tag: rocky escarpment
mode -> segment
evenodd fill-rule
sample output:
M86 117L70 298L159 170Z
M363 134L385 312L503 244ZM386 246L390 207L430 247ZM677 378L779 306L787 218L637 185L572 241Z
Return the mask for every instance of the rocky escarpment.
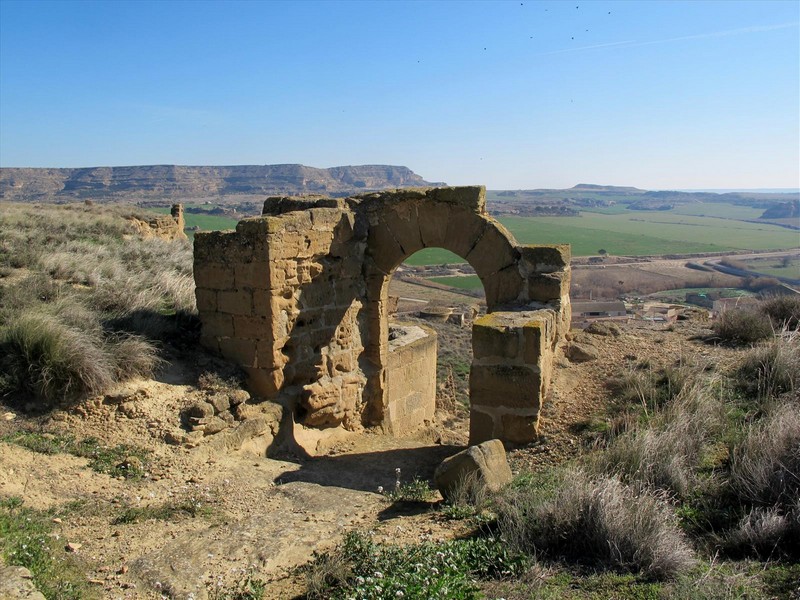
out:
M438 185L427 181L406 167L386 165L345 166L322 169L295 164L288 165L192 166L166 165L61 169L37 168L0 168L0 199L16 201L49 201L91 199L132 199L201 198L240 195L291 195L315 193L337 196L345 196L357 192L394 188Z

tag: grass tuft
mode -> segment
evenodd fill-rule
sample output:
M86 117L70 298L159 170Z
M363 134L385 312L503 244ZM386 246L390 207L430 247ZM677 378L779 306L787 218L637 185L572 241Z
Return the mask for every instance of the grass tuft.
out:
M617 478L604 476L592 478L583 470L573 470L566 473L562 481L548 498L529 488L512 488L499 499L497 508L500 531L513 548L539 556L558 557L573 561L592 563L622 570L640 570L651 576L665 578L674 576L695 564L693 551L676 525L676 518L662 496L645 489L638 490L624 484Z

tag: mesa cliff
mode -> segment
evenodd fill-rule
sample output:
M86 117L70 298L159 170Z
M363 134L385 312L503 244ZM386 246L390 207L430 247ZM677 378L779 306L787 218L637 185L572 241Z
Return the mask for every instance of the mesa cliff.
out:
M77 168L0 168L0 199L11 201L48 201L154 199L202 198L240 195L295 195L312 193L333 196L346 196L354 193L394 188L423 187L440 184L426 181L405 166L377 165L343 166L324 169L295 164L278 165L202 166L163 165Z

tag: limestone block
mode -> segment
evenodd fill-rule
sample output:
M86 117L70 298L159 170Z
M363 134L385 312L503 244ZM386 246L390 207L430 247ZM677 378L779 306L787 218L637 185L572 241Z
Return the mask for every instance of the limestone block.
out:
M599 358L599 352L595 346L585 343L580 343L572 342L566 347L565 352L566 357L572 362L575 363L588 362Z
M447 236L448 224L450 220L450 203L438 201L434 202L428 201L418 207L418 223L420 236L425 247L443 247L447 242Z
M234 272L232 268L218 263L198 264L196 260L194 268L194 273L195 283L197 287L212 290L228 290L234 288Z
M458 205L451 206L446 237L447 241L446 248L465 259L482 236L488 224L488 219ZM480 274L486 274L479 271Z
M249 368L245 367L244 370L248 376L249 387L256 395L266 399L271 399L276 396L284 382L283 370L279 368L271 369Z
M518 331L507 319L503 319L501 313L490 313L474 321L472 337L473 355L475 359L494 357L513 361L518 358L520 347L520 336Z
M541 376L537 368L525 365L495 364L484 365L477 363L473 363L470 373L470 394L471 404L475 406L508 407L538 410L542 388Z
M202 320L202 335L208 337L231 337L234 335L233 316L220 313L211 313L204 316Z
M267 316L271 315L270 306L270 299L273 297L270 291L262 289L253 289L253 310L252 314L255 316Z
M227 338L221 338L219 341L220 352L227 358L244 367L252 367L256 366L256 341L249 339Z
M289 359L282 351L283 347L276 342L268 340L261 340L256 343L256 367L270 369L282 367L287 363Z
M307 211L297 211L289 213L283 214L276 216L266 216L256 217L240 220L237 226L237 232L241 231L263 237L263 234L271 234L287 232L303 232L308 230L312 227L311 214Z
M271 339L273 338L272 322L265 317L259 316L232 315L235 337L252 340Z
M428 196L437 202L444 202L458 205L479 214L485 214L485 186L460 186L458 187L444 187L431 189L428 193Z
M526 295L527 287L526 281L522 277L517 266L513 264L495 273L483 277L482 280L486 297L487 307L490 312L496 309L497 305L508 304L512 304L516 302Z
M252 239L232 231L214 231L212 232L199 232L195 233L194 255L195 261L200 264L205 264L217 261L223 258L232 262L247 262L253 259L253 246Z
M569 290L570 271L560 271L551 273L533 274L528 276L528 298L533 301L544 302L561 299Z
M501 441L497 439L492 439L471 447L461 452L444 460L435 471L434 478L437 487L446 500L450 500L463 491L463 486L470 486L475 485L484 486L489 490L495 492L511 482L513 476L506 457L506 453Z
M538 273L552 273L562 270L570 265L571 255L571 249L569 244L561 244L559 245L520 245L518 248L521 254L521 262L527 274Z
M538 413L531 415L526 415L506 414L502 415L502 435L503 439L513 443L524 444L537 440L539 423Z
M212 290L200 288L195 288L196 305L198 312L215 312L217 309L217 290Z
M421 235L417 214L416 203L404 203L393 207L382 214L381 218L381 222L387 226L395 239L401 247L405 255L409 256L424 247Z
M471 445L476 444L495 438L499 432L499 428L495 424L494 416L473 406L470 411L470 421L469 442Z
M408 255L399 242L392 233L389 227L385 222L381 221L369 229L367 244L367 252L376 267L387 274L391 273Z
M217 294L217 303L219 312L235 315L244 315L249 316L253 313L252 306L252 292L248 290L239 290L235 291L219 291Z
M487 217L487 224L480 238L465 257L468 262L480 276L484 277L490 274L495 273L511 265L515 265L518 259L518 254L513 241L513 236L499 223Z
M237 288L268 288L270 281L270 263L266 261L259 261L255 262L234 264L234 282Z
M528 364L539 364L541 356L548 351L554 331L553 328L553 313L547 310L547 313L527 321L523 327L523 361Z

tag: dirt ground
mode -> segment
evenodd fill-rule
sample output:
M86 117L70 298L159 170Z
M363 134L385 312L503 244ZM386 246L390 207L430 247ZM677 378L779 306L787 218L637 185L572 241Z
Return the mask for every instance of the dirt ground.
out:
M34 417L0 405L0 436L24 428L51 434L69 433L79 439L92 436L111 446L122 443L147 449L152 456L146 476L138 480L118 479L89 470L86 459L65 454L43 455L9 443L0 443L0 497L21 496L25 506L38 509L59 509L58 540L81 545L77 553L88 567L87 578L108 598L206 598L208 589L238 580L246 570L268 582L267 598L291 598L303 593L303 576L296 568L310 560L313 554L336 545L348 529L374 530L377 540L404 543L452 538L464 533L465 523L444 520L434 505L410 508L391 502L377 490L393 488L398 467L403 481L430 478L437 465L446 457L462 449L467 439L468 413L439 413L437 425L413 438L395 439L372 431L319 434L297 430L296 439L316 456L285 454L269 459L260 451L223 451L215 449L211 435L195 446L166 443L167 434L180 428L180 412L198 392L193 384L197 366L176 360L157 380L140 380L77 407ZM706 359L724 363L735 360L736 352L712 347L697 337L709 332L704 321L681 321L668 330L628 325L619 336L578 334L575 342L595 347L598 359L576 364L559 357L548 402L543 409L539 442L508 452L513 472L542 469L574 458L588 450L581 432L586 421L602 417L610 398L607 382L628 365L644 359L663 363ZM197 515L115 524L125 509L188 502L199 508ZM132 400L122 403L108 402L121 394Z

